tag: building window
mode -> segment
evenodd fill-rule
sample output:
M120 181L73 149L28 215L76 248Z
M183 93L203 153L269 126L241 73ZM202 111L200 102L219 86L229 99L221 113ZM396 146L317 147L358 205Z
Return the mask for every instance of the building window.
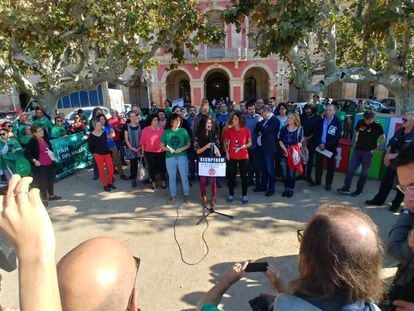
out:
M245 99L255 99L256 97L256 80L254 77L250 77L245 79Z
M188 80L187 80L184 79L179 82L179 97L184 99L184 103L189 103L191 102L190 89L190 85Z
M207 13L207 16L209 23L225 32L225 23L223 11L216 10L212 10ZM224 40L218 43L210 43L208 46L207 58L221 58L225 57L225 42Z
M258 28L255 22L251 19L249 19L249 23L248 42L248 48L251 49L256 49L257 47L257 41L256 43L257 36L259 32Z

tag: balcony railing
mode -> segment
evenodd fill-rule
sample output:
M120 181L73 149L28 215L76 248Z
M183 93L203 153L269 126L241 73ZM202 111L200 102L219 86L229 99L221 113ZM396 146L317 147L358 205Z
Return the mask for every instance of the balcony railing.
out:
M257 56L255 50L246 48L217 48L203 47L205 48L200 48L198 56L193 55L187 50L184 51L184 59L189 61L194 60L202 61L211 60L233 60L244 61L248 59L258 58L261 56ZM164 55L162 56L157 56L157 59L163 62L167 62L171 60L170 55Z

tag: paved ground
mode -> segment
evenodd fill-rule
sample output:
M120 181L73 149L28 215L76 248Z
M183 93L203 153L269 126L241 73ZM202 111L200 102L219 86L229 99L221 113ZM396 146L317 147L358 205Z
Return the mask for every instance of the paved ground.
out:
M89 238L102 235L114 237L124 241L141 260L141 265L138 278L139 304L141 310L193 310L202 293L209 289L234 262L249 259L268 261L280 269L284 280L288 281L297 275L298 247L296 232L321 204L328 201L336 201L348 203L361 207L373 218L380 228L383 240L397 217L384 208L366 208L362 202L374 195L378 188L378 181L369 181L364 194L357 198L337 195L334 191L326 192L322 187L308 188L305 182L299 181L294 199L281 198L282 185L277 183L277 194L270 198L249 192L250 205L243 206L236 201L231 207L225 203L226 189L220 189L217 209L234 216L233 220L215 215L199 225L195 225L201 214L198 182L194 183L192 190L193 203L184 205L182 196L173 204L167 204L168 190L151 191L144 186L131 190L129 181L117 181L118 191L104 194L98 181L92 181L92 172L84 171L56 183L56 193L63 196L65 200L51 203L48 209L54 225L57 237L57 258L59 259L74 246ZM262 274L254 272L234 286L225 296L222 301L225 310L249 310L248 300L269 288ZM16 307L18 303L17 273L2 273L0 304L4 306ZM385 275L390 276L394 270L392 261L387 258ZM342 184L344 174L335 174L334 190Z

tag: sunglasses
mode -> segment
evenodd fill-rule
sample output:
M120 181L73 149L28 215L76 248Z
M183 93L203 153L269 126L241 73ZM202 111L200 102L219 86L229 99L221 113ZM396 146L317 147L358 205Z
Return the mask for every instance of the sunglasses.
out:
M8 134L6 133L0 133L0 136L6 136Z
M297 231L297 238L300 243L301 243L303 239L304 229L300 229L298 230Z
M396 187L399 191L405 195L406 194L410 193L414 193L414 184L406 186L405 186L398 184L397 183Z
M408 121L407 118L402 118L402 122L404 123Z
M134 282L134 286L133 288L130 296L129 299L126 311L132 311L131 308L132 303L135 289L135 285L139 269L140 265L140 258L133 256L134 260L135 260L136 268L136 273Z

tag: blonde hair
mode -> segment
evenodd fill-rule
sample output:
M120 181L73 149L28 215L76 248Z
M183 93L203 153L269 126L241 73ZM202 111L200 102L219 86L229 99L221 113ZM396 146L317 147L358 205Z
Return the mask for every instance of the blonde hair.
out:
M295 113L291 112L293 113L289 113L288 116L288 118L292 117L294 120L295 124L297 127L301 126L301 123L299 114Z

